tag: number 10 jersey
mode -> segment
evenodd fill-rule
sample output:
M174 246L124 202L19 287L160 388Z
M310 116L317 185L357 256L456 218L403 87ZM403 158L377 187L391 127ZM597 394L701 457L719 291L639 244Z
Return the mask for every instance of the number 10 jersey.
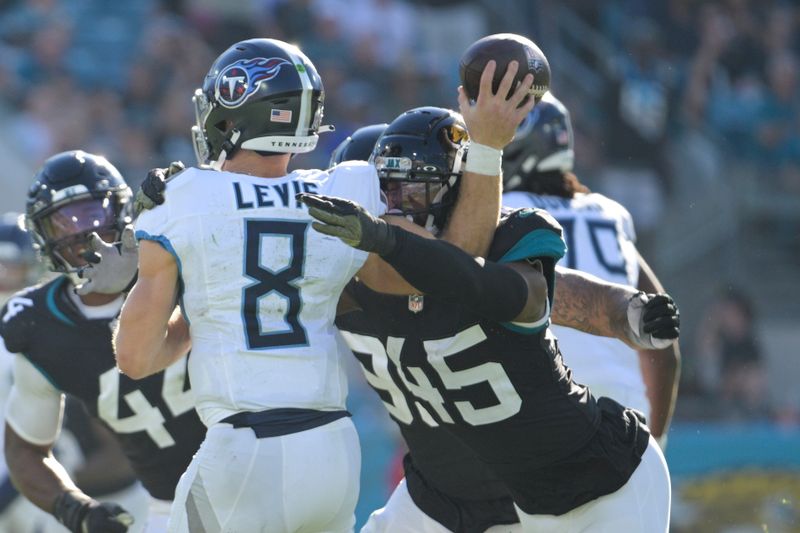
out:
M205 424L209 426L235 413L289 407L322 410L344 410L347 387L334 324L336 305L342 289L365 262L367 254L311 229L311 219L305 207L294 199L298 192L320 193L353 199L375 215L384 213L375 168L365 163L350 162L328 172L320 170L296 171L283 177L271 178L190 168L168 182L164 204L142 214L136 224L137 238L158 242L175 257L179 269L182 311L190 327L192 343L189 371L198 413Z

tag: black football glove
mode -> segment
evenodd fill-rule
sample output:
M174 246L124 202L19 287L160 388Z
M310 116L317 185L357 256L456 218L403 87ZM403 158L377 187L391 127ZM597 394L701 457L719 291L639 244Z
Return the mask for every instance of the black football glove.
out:
M142 211L152 209L156 206L164 203L164 193L166 186L166 182L169 178L185 169L184 164L179 161L171 162L168 168L155 168L150 170L141 185L134 198L134 213L137 217Z
M133 516L120 506L113 503L101 503L93 499L67 491L62 493L57 499L55 504L54 515L67 529L74 533L125 533L134 521Z
M340 198L306 193L300 193L295 196L298 201L307 205L309 209L309 215L321 222L313 222L312 227L318 232L340 238L345 244L365 251L385 255L389 253L394 249L396 242L395 231L393 227L381 219L373 216L357 203Z
M629 300L627 312L631 340L637 345L644 349L663 349L668 347L679 337L680 315L678 308L670 295L666 294L648 294L640 292Z

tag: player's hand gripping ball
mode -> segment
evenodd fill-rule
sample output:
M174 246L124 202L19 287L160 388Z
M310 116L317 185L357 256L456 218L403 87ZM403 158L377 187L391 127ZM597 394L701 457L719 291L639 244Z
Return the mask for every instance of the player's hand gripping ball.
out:
M531 95L538 101L549 90L551 73L547 58L538 46L530 40L520 35L509 33L502 33L487 36L473 43L463 54L459 63L459 73L462 84L468 97L475 101L478 96L481 75L487 63L491 60L495 60L497 64L492 85L492 89L495 94L510 62L516 60L519 64L519 69L516 74L514 82L507 98L513 94L514 90L527 74L531 73L534 77ZM528 101L527 97L520 105Z

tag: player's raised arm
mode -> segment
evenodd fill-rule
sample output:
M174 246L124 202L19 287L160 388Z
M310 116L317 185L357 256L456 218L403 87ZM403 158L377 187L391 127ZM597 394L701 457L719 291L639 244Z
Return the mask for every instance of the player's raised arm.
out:
M629 286L608 282L590 274L568 268L556 267L556 282L559 289L556 293L552 313L552 319L554 324L573 328L594 335L617 338L637 350L649 350L667 347L671 348L679 333L679 315L677 307L669 294L654 294L658 289L654 286L651 293L644 293Z
M458 88L459 108L471 137L457 200L441 238L459 247L470 255L486 257L500 214L502 188L501 165L503 148L512 141L516 129L534 106L535 101L532 97L522 106L518 107L529 93L534 81L531 73L525 76L509 100L505 99L511 90L520 64L515 61L510 62L497 91L492 92L492 81L497 67L495 61L489 61L482 74L480 81L481 89L474 104L470 103L463 86Z
M175 258L159 244L152 241L142 240L139 247L139 273L138 278L122 309L118 326L114 339L115 354L120 371L134 379L140 379L164 369L186 353L190 346L190 340L188 326L175 308L178 294L178 270Z

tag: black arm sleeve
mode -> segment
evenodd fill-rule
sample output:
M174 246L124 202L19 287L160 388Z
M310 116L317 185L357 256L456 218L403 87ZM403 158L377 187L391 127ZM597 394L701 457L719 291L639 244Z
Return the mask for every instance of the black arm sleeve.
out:
M382 257L410 283L425 294L464 305L472 311L488 319L499 322L512 321L523 309L527 301L528 289L527 282L518 272L506 266L490 262L481 265L465 252L445 241L423 238L393 225L396 243L392 251Z

